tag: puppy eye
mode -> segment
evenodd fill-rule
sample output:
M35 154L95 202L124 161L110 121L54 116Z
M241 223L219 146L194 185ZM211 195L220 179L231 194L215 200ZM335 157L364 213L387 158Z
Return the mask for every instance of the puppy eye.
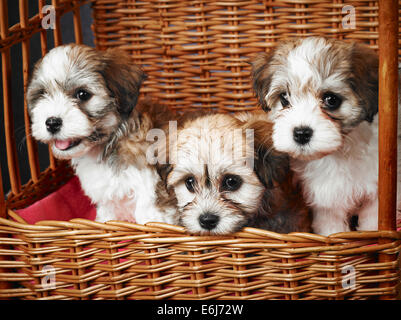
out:
M221 186L224 191L234 191L238 190L241 187L242 183L242 179L238 176L234 175L227 175L223 177L222 184Z
M280 92L279 98L280 96L280 101L282 105L284 108L288 106L289 105L288 96L286 92L282 92L281 94Z
M82 101L86 101L90 99L92 95L87 91L83 89L79 89L79 91L78 89L75 95L76 97L77 98Z
M328 92L323 95L323 101L324 105L328 110L333 111L339 108L342 102L342 101L341 97L337 96L337 95L330 92Z
M189 176L191 177L186 178L185 183L185 185L188 190L189 191L193 193L196 191L194 190L196 181L194 177L193 176Z

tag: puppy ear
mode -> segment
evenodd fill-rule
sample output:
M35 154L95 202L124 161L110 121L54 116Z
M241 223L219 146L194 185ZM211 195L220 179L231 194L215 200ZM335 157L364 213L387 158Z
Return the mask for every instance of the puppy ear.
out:
M254 130L254 147L255 151L254 164L254 169L260 181L263 183L265 187L270 189L274 187L276 183L281 184L287 179L290 171L289 158L287 154L277 151L273 148L273 144L271 136L273 124L267 120L261 120L256 118L254 119L249 119L245 125L245 128L252 129Z
M268 92L272 78L273 74L269 67L274 54L274 50L272 50L268 53L264 53L260 54L254 58L251 62L251 74L253 89L263 110L267 112L271 110L270 109L266 102L265 98Z
M362 106L364 107L365 113L365 120L369 122L373 122L373 117L377 114L378 110L378 65L379 63L378 56L375 51L362 44L354 43L351 48L351 74L349 81L350 86L358 97Z
M35 81L35 75L36 75L43 60L42 56L35 64L32 70L30 70L28 86L27 87L26 99L28 107L29 119L30 122L31 120L31 111L32 107L35 103L42 95L44 91L42 85L43 84L39 81Z
M280 184L284 182L288 176L290 168L288 155L279 152L275 150L271 147L269 148L264 145L259 145L256 150L256 154L254 162L255 171L259 179L266 187L270 189L274 187L276 183Z
M102 74L108 88L115 99L118 111L124 118L128 117L135 106L139 95L139 91L142 83L146 78L146 76L140 67L130 62L131 58L129 55L121 51L114 49L103 52L102 58L104 63L104 67Z
M173 187L168 188L166 179L167 179L168 174L172 169L172 165L163 165L158 167L158 171L161 178L157 183L155 192L156 196L156 202L158 207L163 208L170 208L175 210L178 206L177 202L177 198ZM178 218L175 214L174 217L176 219ZM177 220L174 224L178 224Z
M156 169L163 183L167 186L167 180L168 176L173 169L173 167L172 165L167 163L168 164L158 164L156 165Z

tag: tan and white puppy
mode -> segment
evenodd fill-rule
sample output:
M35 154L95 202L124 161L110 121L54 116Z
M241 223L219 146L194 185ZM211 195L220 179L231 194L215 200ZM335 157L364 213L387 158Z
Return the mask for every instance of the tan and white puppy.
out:
M209 114L185 121L179 127L176 135L169 144L169 163L161 166L159 171L170 197L176 198L178 209L178 220L190 233L220 235L233 233L246 226L261 228L283 233L311 230L308 212L300 191L292 185L288 156L272 150L268 123L249 116L234 117L226 114ZM238 119L247 120L243 122Z
M101 51L82 45L69 44L54 48L36 64L28 87L27 98L33 136L39 141L50 144L52 152L57 159L70 159L84 191L97 207L97 221L102 222L110 220L124 220L143 224L149 221L173 222L170 215L157 206L155 190L159 177L154 167L147 164L145 153L147 145L146 136L149 130L162 124L163 118L169 121L169 111L160 105L150 103L140 104L135 108L144 74L139 67L130 62L130 57L116 50Z
M307 203L313 207L313 228L315 232L323 235L350 230L350 216L358 215L358 230L377 230L378 206L378 55L365 45L318 37L309 38L283 41L268 54L262 54L253 61L252 73L254 89L263 108L274 123L273 130L273 144L276 149L289 154L292 158L291 166L302 183Z

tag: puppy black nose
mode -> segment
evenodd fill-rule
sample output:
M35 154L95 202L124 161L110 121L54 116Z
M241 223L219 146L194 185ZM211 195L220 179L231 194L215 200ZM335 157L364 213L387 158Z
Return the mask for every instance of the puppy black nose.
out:
M58 132L60 129L62 125L62 119L57 117L51 117L47 119L45 123L48 131L53 134Z
M298 127L294 128L293 133L293 137L295 141L299 144L303 145L309 142L313 134L313 130L309 127L303 126L302 127Z
M199 216L199 222L201 227L208 230L214 229L217 225L219 221L219 216L216 215L208 212L205 213Z

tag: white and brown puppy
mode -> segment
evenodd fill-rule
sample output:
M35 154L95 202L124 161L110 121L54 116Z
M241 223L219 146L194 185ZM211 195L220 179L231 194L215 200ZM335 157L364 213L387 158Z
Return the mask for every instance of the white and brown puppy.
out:
M306 200L313 209L313 228L315 232L323 235L350 230L350 216L358 215L358 230L377 230L378 196L378 58L375 52L364 45L319 37L283 41L268 54L263 54L254 59L252 72L254 89L263 108L274 123L273 132L273 144L276 149L289 154L293 158L291 165L302 182Z
M54 157L61 159L70 159L84 191L97 207L97 221L102 222L110 220L124 220L143 224L149 221L173 222L170 215L157 206L155 190L159 177L155 168L147 164L145 155L147 146L146 135L150 129L161 124L160 115L168 120L169 114L167 110L158 105L150 103L136 106L140 88L144 75L140 68L130 62L129 56L115 50L99 51L84 45L70 44L54 48L36 64L28 89L27 98L33 136L39 141L50 144Z
M177 133L169 147L169 163L160 167L161 176L171 197L176 198L178 209L179 223L192 233L221 235L235 232L246 226L261 228L283 233L298 231L310 231L309 214L300 192L291 182L288 156L271 149L270 132L267 122L245 117L247 121L242 123L238 118L223 114L209 114L185 121L178 129Z

